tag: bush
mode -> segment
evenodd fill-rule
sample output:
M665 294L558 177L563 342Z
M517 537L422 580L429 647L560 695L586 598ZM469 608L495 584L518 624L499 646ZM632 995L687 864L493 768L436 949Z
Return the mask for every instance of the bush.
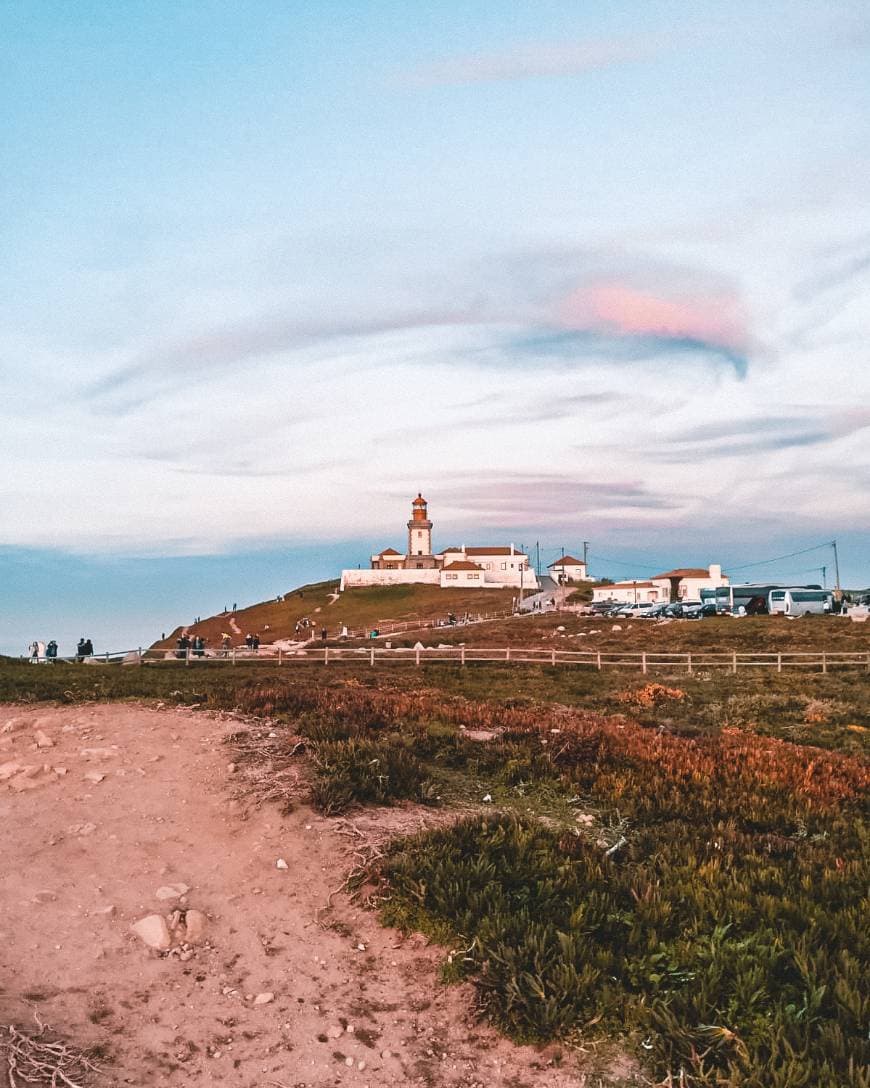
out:
M425 767L400 741L372 741L352 739L320 742L314 750L315 775L311 790L312 803L325 814L341 813L355 803L384 804L401 799L425 801L431 798L431 792L422 788L427 777Z

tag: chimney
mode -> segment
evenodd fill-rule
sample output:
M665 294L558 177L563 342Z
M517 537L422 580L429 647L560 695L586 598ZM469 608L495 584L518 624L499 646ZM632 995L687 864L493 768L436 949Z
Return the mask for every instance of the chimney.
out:
M511 543L510 548L510 554L513 556L515 553L515 548L513 543Z
M717 564L711 564L709 567L709 575L711 579L716 580L721 580L722 576L721 565Z

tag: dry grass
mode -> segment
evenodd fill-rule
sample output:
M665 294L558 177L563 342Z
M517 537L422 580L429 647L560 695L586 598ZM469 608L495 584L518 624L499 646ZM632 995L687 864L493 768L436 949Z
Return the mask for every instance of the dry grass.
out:
M93 1053L50 1036L47 1026L36 1017L37 1029L28 1031L8 1025L0 1039L0 1062L5 1064L6 1079L9 1088L17 1088L24 1084L38 1084L49 1085L53 1088L84 1088L93 1082L93 1076L102 1074L102 1070L92 1061Z

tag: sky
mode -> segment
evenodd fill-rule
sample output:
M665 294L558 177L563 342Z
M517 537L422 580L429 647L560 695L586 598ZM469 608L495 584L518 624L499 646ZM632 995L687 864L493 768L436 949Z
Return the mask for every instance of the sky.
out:
M589 543L592 573L617 577L716 561L748 578L832 571L830 548L758 568L745 565L838 539L844 585L870 584L870 13L865 2L506 2L224 2L8 0L0 13L0 648L18 654L32 638L58 638L62 651L83 634L107 650L148 643L178 623L366 563L373 546L401 546L411 497L421 489L429 500L436 544L538 541L546 559Z

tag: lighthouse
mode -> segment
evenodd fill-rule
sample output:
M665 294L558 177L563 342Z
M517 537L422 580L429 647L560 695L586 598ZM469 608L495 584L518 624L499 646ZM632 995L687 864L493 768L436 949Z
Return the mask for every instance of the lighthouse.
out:
M427 502L418 491L417 497L412 501L412 515L407 524L408 532L408 541L407 554L409 561L412 557L423 556L428 557L432 555L431 544L431 537L432 523L428 518Z

